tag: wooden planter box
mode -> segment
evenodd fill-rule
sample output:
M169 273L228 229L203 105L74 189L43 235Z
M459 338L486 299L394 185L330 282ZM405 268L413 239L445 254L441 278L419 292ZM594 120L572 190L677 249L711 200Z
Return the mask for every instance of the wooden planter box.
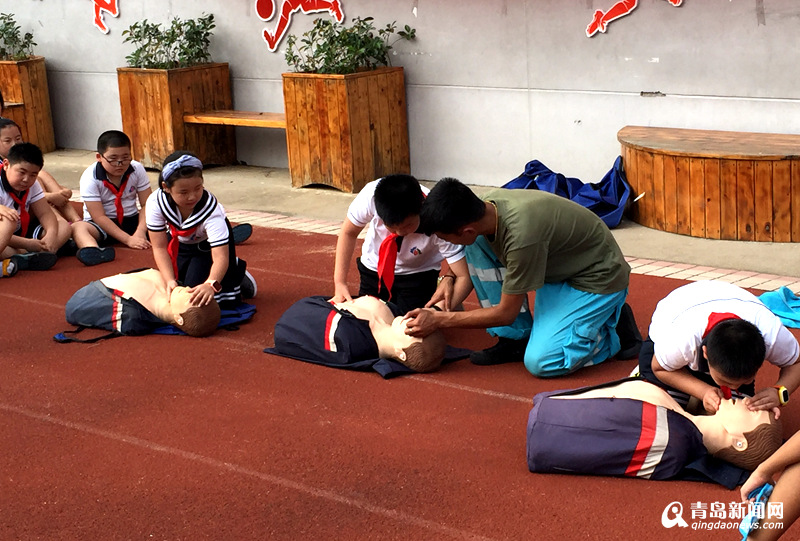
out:
M366 183L388 174L410 172L410 165L406 100L403 68L395 67L344 75L289 73L283 73L283 84L287 131L289 166L293 187L299 187L311 184L325 184L347 192L358 192Z
M50 152L56 149L55 143L47 77L44 57L36 56L20 61L0 61L0 85L6 105L5 115L15 121L20 126L24 140L38 145L44 153Z
M184 123L184 114L220 109L232 109L232 102L229 67L227 63L211 63L197 66L165 70L157 69L117 68L123 130L132 140L132 156L147 167L160 169L165 158L176 150L187 150L196 154L204 163L231 164L236 162L236 145L234 128L227 126L205 125L189 125Z

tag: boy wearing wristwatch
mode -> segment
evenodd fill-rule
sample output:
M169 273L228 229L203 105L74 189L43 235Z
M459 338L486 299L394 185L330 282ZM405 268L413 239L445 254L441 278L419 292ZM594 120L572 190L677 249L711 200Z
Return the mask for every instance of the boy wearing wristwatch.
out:
M445 311L458 307L471 291L472 287L463 247L449 243L435 236L428 236L419 231L421 206L429 190L423 186L411 175L393 174L366 184L350 205L337 239L334 273L334 291L333 302L353 301L348 282L349 271L359 235L365 227L369 226L361 251L361 255L356 261L360 277L358 296L370 295L394 303L404 313L416 308L437 306ZM440 276L443 261L448 262L448 272Z
M735 285L719 281L698 281L676 289L658 303L650 324L649 337L642 347L639 370L646 379L678 394L677 399L685 403L694 396L710 414L716 412L722 398L729 398L732 391L744 395L745 404L752 410L773 410L777 418L780 414L780 407L788 403L790 394L800 386L800 366L797 362L800 351L799 343L776 315L753 294ZM765 360L780 368L778 380L756 391L754 378Z

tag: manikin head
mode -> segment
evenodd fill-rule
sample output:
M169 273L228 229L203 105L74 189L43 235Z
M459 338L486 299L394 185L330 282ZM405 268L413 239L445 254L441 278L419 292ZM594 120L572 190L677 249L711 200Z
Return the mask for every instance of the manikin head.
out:
M387 338L379 341L379 350L384 351L381 342L386 341L390 343L391 351L391 357L417 372L430 372L437 369L441 364L444 358L446 346L445 338L441 332L437 331L423 338L413 337L406 334L408 319L398 316L393 319L391 325L391 332L387 333Z
M430 372L439 367L445 355L446 343L443 335L438 331L424 338L413 337L406 334L408 320L401 316L394 317L389 307L380 299L370 296L362 296L347 302L337 303L337 306L347 310L357 318L369 321L370 329L379 349L379 353L382 357L394 359L417 372Z
M699 416L694 419L703 434L703 441L710 454L745 469L752 470L776 451L782 442L782 427L770 410L749 411L742 399L723 399L716 414L712 416Z
M191 294L188 287L178 286L171 291L169 302L173 317L173 324L190 336L197 337L203 337L212 334L218 327L221 315L218 303L214 300L203 306L196 306L191 303Z

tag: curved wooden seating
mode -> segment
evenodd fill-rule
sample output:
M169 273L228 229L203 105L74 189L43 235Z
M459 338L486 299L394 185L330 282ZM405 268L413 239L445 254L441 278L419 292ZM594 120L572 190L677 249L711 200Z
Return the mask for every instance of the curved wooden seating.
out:
M800 135L717 131L632 126L626 126L618 132L626 175L632 189L629 217L636 222L655 229L703 238L776 242L800 242Z

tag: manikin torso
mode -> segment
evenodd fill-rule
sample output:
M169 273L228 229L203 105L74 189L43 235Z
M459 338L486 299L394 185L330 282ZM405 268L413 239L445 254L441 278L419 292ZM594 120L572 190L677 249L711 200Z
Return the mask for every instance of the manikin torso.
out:
M703 435L703 442L711 455L728 446L740 451L747 449L747 441L743 434L751 431L761 424L770 422L770 411L749 411L742 400L722 400L718 411L715 415L703 416L695 416L688 413L663 389L646 381L626 381L614 386L590 390L579 394L564 396L553 396L552 398L564 399L605 398L626 398L638 400L673 410L691 420Z

